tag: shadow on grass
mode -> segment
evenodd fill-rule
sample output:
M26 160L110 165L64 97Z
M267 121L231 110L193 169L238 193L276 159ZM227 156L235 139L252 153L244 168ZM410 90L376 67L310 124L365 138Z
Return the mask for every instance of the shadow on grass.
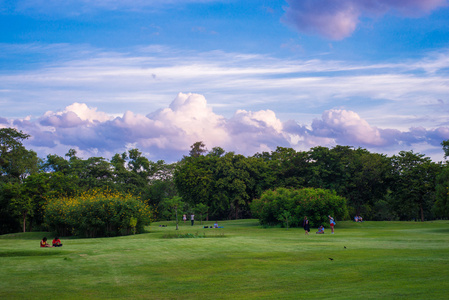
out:
M170 239L189 238L223 238L225 237L224 233L222 233L215 235L206 235L206 233L201 233L195 232L197 233L168 233L163 235L162 238L165 239Z
M430 229L426 230L427 232L436 233L445 234L449 234L449 228L440 228L436 229Z
M54 249L41 249L37 250L18 250L0 251L0 257L19 257L38 256L50 256L59 255L63 253L62 251L54 251Z

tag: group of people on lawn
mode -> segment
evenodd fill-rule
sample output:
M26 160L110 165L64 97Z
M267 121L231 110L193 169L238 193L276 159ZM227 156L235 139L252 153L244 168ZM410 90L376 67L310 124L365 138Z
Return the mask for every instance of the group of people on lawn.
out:
M48 243L46 237L45 237L41 240L40 245L40 247L60 247L63 245L58 237L55 237L51 244ZM306 235L309 235L310 229L309 221L306 216L304 217L303 226ZM330 222L331 234L334 234L334 227L336 223L335 224L334 218L329 215L328 217ZM321 225L316 233L317 234L324 234L324 227L325 226ZM357 222L361 222L362 218L356 215L355 220ZM192 213L191 219L192 227L193 225L194 220L194 216ZM219 228L217 223L215 223L213 228ZM184 215L183 217L184 223L186 220L186 215Z
M303 223L303 227L305 231L305 235L309 235L310 230L310 226L309 221L305 215ZM331 234L334 234L334 227L336 223L334 219L334 218L329 215L330 216L328 216L331 229ZM318 231L315 233L318 234L324 234L324 226L322 225L320 227L319 225Z
M55 237L51 245L48 241L47 243L47 237L45 237L41 240L40 245L40 247L62 247L62 244L59 238L57 237Z

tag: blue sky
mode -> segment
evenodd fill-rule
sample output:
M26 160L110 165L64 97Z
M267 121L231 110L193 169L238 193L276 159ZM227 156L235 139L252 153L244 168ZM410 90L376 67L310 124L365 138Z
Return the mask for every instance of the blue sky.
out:
M449 2L445 0L224 0L133 0L66 0L0 0L0 127L14 127L32 136L25 144L43 158L49 154L64 155L72 147L81 157L102 156L106 158L136 147L152 160L176 161L186 155L194 142L203 141L209 149L219 146L226 150L249 156L261 151L274 151L278 145L306 151L315 146L349 145L391 155L403 150L422 153L437 161L443 160L442 141L449 139Z

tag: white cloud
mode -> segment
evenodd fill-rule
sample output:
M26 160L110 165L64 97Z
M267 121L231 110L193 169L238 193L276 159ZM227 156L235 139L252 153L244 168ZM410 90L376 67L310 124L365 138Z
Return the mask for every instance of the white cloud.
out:
M386 64L360 64L331 60L283 60L261 55L249 55L216 51L201 53L185 52L182 57L173 49L158 47L142 48L132 55L121 53L106 53L88 47L75 49L73 56L65 45L44 48L35 45L7 50L11 52L43 51L49 55L59 53L60 60L33 70L20 70L3 72L0 77L4 89L0 90L0 102L4 108L0 114L2 126L15 123L33 136L33 145L56 147L51 149L62 149L66 147L77 147L86 153L120 152L113 149L125 149L123 145L136 143L153 156L180 157L188 152L190 145L202 139L209 148L220 146L227 150L250 154L279 146L290 146L305 150L316 145L355 144L382 150L381 146L394 152L399 144L409 147L419 142L428 144L436 149L444 136L443 131L449 124L447 117L449 110L449 77L445 70L449 67L448 50L430 54L425 58ZM425 127L425 134L420 136L409 127ZM177 91L192 91L197 93L180 93L169 106L169 101ZM72 58L63 60L61 52ZM294 126L289 119L303 125ZM66 107L60 111L52 112L58 107ZM27 121L22 115L30 115Z
M341 110L329 110L324 112L321 120L315 120L312 124L312 129L315 135L335 138L337 143L341 145L352 145L375 146L377 147L385 145L385 140L383 140L378 129L369 125L367 121L363 120L357 113L351 111Z
M321 106L323 110L333 107L353 109L347 102L357 98L359 103L364 101L364 105L356 110L362 115L368 115L370 111L380 111L375 115L397 126L411 127L412 123L397 122L403 116L422 114L432 115L434 120L438 114L427 104L445 98L449 93L449 78L445 70L449 65L448 52L433 53L423 59L386 64L355 64L350 62L327 60L283 60L261 55L248 55L216 51L203 53L185 52L181 58L175 50L155 47L143 48L133 55L121 53L105 53L88 47L75 49L76 55L68 52L66 46L56 47L45 46L41 51L49 54L64 52L72 59L58 61L34 70L13 71L0 74L0 80L5 88L0 91L0 101L9 108L3 111L2 117L17 117L24 114L39 115L54 108L84 102L110 115L117 115L131 109L136 112L151 111L164 108L176 90L200 92L208 97L209 105L230 118L237 109L256 111L276 108L278 116L295 114L310 115L305 121L310 122L316 117L316 109ZM38 45L16 49L25 55L29 51L38 51ZM386 119L392 110L397 115Z
M238 110L235 114L233 118L235 122L239 123L241 125L245 126L245 125L256 128L272 128L275 132L280 133L282 132L282 122L278 119L273 111L269 110L253 112L248 112L244 110Z
M408 16L417 16L425 14L433 10L447 5L447 0L287 0L288 4L284 18L285 22L291 24L300 31L310 33L319 34L334 40L339 40L350 36L355 30L362 17L378 17L390 12Z
M42 157L48 154L64 155L70 148L76 149L81 155L110 157L116 153L122 153L132 146L137 148L153 160L163 159L170 162L178 160L188 153L191 144L202 140L209 149L219 146L226 150L249 156L258 152L275 150L278 146L291 147L297 150L306 150L319 145L329 147L337 145L346 145L365 148L374 152L394 154L401 150L426 149L440 161L443 153L438 151L441 141L449 138L449 126L430 129L422 127L413 127L406 131L388 128L381 129L371 125L354 111L335 109L324 111L320 119L316 119L308 126L299 125L295 120L283 122L271 110L249 111L240 109L236 111L233 117L229 118L214 113L203 95L179 93L168 107L146 115L126 111L122 116L113 118L81 103L75 103L59 113L48 112L43 117L36 119L30 118L11 120L4 120L3 125L9 124L32 136L26 145L38 152Z
M112 117L105 113L101 112L97 112L97 108L89 108L86 104L82 103L73 103L65 108L63 111L54 113L50 111L45 113L43 117L44 122L48 120L48 122L61 122L58 127L61 126L71 127L72 122L74 126L79 125L80 122L86 121L91 123L96 122L102 122L113 119ZM65 121L68 124L64 124Z

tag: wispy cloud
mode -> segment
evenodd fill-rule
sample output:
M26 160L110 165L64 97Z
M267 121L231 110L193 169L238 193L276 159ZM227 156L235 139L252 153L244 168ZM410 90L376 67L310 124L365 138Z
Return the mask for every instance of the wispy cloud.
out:
M131 1L127 0L67 0L63 1L55 0L11 0L0 2L0 11L10 11L34 15L46 15L57 16L57 15L65 17L70 16L78 16L84 14L89 14L101 11L127 10L135 12L142 10L147 10L170 9L178 7L181 5L192 3L208 3L220 1L221 0L135 0Z
M73 52L65 45L48 46L30 45L15 50L19 56L24 53L44 53L50 57L54 51L55 59L24 70L3 70L0 75L3 88L0 92L0 100L9 109L2 111L1 117L20 117L24 115L38 116L57 107L68 106L76 102L86 103L110 114L119 114L127 110L150 112L167 106L167 101L180 91L200 93L208 97L209 104L227 117L239 109L254 111L272 109L280 116L296 113L310 116L303 121L308 123L321 112L330 108L356 110L367 119L369 112L375 111L379 121L370 119L376 126L398 126L402 130L413 126L417 119L430 114L433 118L420 125L428 127L435 126L435 121L444 117L446 112L441 110L449 93L449 75L445 71L449 66L449 51L430 54L422 59L402 61L396 63L366 64L329 60L284 60L262 55L252 55L219 51L205 52L182 52L164 47L144 47L133 49L132 54L116 52L104 52L98 49L78 46ZM5 59L15 59L14 54L10 54ZM2 45L12 53L10 45ZM246 107L240 106L243 99ZM357 103L352 103L352 99L358 99Z

